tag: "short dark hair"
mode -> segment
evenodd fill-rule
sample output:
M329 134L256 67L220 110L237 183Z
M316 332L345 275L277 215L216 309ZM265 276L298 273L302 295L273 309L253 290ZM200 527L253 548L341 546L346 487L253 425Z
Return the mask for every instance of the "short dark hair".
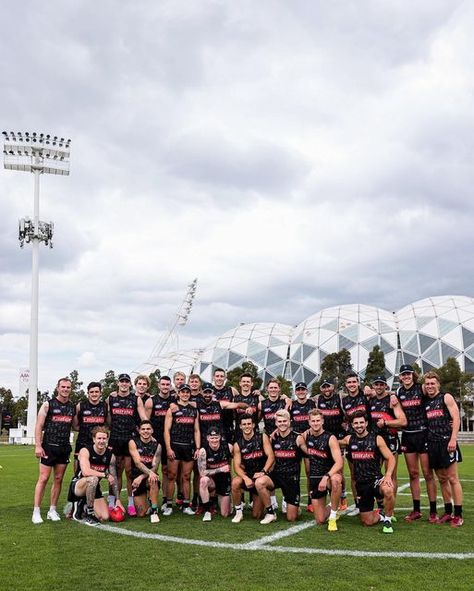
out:
M90 382L87 387L87 391L91 390L92 388L96 388L98 387L102 392L102 385L100 382L94 381L92 382Z
M362 410L357 410L350 418L350 423L352 424L355 419L358 418L364 418L365 421L368 421L368 418L366 413Z
M147 424L148 424L153 428L152 422L148 419L142 419L139 424L139 428L144 425Z
M248 419L252 420L252 423L254 423L252 416L248 414L244 413L243 412L240 416L239 414L238 422L240 425L242 421Z
M253 382L254 378L254 376L250 373L246 372L242 374L241 375L239 379L239 380L245 377L246 378L251 378Z
M169 376L165 375L166 376L161 376L159 379L159 381L163 380L171 383L171 378Z
M345 379L345 382L348 378L352 378L354 377L358 379L359 381L359 376L356 372L352 371L347 374L346 375L344 379Z
M222 368L218 367L219 368L215 368L213 373L214 375L218 372L223 372L225 375L226 371Z

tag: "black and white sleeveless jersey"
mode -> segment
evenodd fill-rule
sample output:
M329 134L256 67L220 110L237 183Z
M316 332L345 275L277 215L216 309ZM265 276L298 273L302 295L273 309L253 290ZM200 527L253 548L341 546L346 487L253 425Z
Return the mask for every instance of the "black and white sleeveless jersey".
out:
M263 444L263 435L257 432L253 435L251 439L247 440L242 436L238 438L237 443L240 449L242 466L247 476L252 478L255 473L263 471L267 458L264 451Z
M450 439L452 432L452 419L448 409L444 401L445 394L440 392L436 396L432 397L426 396L424 400L424 404L427 420L427 437L428 441L440 441Z
M43 444L59 446L68 446L69 442L73 419L75 415L76 411L75 405L70 401L62 403L55 397L48 402L48 409L44 425Z
M425 430L427 425L426 413L424 406L424 397L421 385L419 384L414 384L408 389L406 389L402 386L399 387L396 394L406 415L407 420L407 424L403 431L408 432L415 432Z
M274 474L284 479L286 477L295 478L300 476L300 467L302 455L300 450L296 443L296 441L298 434L294 431L290 431L284 438L278 433L276 434L271 442L275 457L275 463L272 472L270 476Z
M348 458L352 461L354 477L356 482L367 482L378 479L382 477L381 470L381 465L383 458L378 448L376 441L377 435L371 431L365 437L359 438L356 434L351 435L347 448Z
M334 460L332 454L329 443L331 438L335 435L325 431L319 435L314 435L310 432L306 438L307 453L310 463L310 477L321 477L328 473L328 472L334 464Z
M109 396L109 406L111 418L111 440L122 441L128 441L136 432L136 423L135 419L137 408L137 399L135 394L131 393L126 396L114 395Z

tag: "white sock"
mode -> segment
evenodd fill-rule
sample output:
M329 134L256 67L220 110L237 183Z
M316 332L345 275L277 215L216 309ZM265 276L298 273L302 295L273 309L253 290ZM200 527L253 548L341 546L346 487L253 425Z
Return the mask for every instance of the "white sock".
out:
M337 511L332 509L331 509L329 517L329 519L336 519L337 517Z
M35 506L33 509L33 512L36 514L40 514L40 508L39 506Z
M391 523L392 517L390 516L385 516L384 520L387 522Z
M56 512L56 506L51 505L49 509L50 512Z
M108 504L109 508L114 508L115 506L116 499L114 495L109 495L108 498Z
M272 505L276 505L277 503L276 496L271 494L270 499Z
M242 512L243 508L242 509L242 504L237 505L235 506L235 510L236 512L238 511Z
M134 506L133 496L129 496L128 499L128 506L131 507L129 506Z

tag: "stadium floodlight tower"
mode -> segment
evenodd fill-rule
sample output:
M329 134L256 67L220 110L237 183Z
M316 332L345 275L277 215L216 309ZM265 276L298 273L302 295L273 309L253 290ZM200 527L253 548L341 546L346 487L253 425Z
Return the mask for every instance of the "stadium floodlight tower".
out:
M29 358L30 372L27 418L27 438L32 442L34 437L37 409L38 371L38 305L39 283L39 245L42 241L51 248L54 226L52 222L42 222L39 218L39 202L40 174L69 175L70 140L40 133L4 131L4 169L34 173L34 212L33 219L27 218L19 220L19 236L20 246L23 247L25 242L32 244L32 280L31 303L30 344Z

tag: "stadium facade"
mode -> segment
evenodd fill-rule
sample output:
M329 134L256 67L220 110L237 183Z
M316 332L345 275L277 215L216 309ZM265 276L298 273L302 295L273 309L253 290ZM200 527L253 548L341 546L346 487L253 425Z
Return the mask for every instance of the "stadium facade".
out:
M408 305L397 312L390 312L376 307L360 304L336 306L324 309L312 315L296 326L274 323L262 323L242 324L226 332L205 348L194 355L178 352L167 358L156 359L155 366L163 373L171 373L179 369L198 372L204 379L211 380L213 371L217 366L229 370L239 366L245 361L250 361L256 366L264 383L272 377L283 375L292 382L305 381L309 386L319 378L322 362L327 355L346 348L350 353L354 369L363 379L367 367L368 357L374 346L378 345L385 355L387 380L391 386L401 363L417 363L424 372L441 367L450 356L458 361L463 371L474 372L474 299L466 296L438 296L424 299Z

